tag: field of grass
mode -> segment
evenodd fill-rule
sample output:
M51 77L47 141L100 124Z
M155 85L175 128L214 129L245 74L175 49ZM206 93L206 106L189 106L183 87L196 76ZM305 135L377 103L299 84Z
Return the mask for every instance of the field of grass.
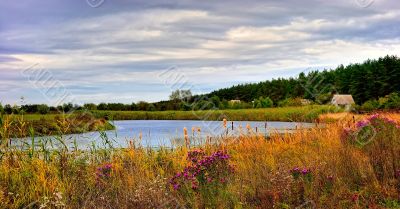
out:
M52 151L45 148L20 150L6 146L4 138L1 145L0 166L0 208L333 208L400 208L400 115L383 114L384 115L362 116L355 121L350 117L329 124L324 128L315 128L284 135L272 135L270 139L255 135L245 135L235 138L223 138L214 143L209 143L196 147L181 147L174 149L161 148L157 150L131 145L125 149L94 149L87 151L61 149ZM3 124L0 129L3 133L9 128Z
M293 107L272 108L256 109L221 110L184 111L92 111L96 118L107 118L115 120L222 120L223 118L234 121L285 121L308 122L313 122L321 114L333 112L341 112L342 110L337 108L337 107L325 105L309 105L311 106Z

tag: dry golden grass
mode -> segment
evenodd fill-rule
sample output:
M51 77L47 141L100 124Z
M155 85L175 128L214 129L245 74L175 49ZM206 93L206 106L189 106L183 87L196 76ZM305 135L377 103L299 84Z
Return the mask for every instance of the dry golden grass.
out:
M311 206L317 208L398 208L400 203L400 176L395 175L400 169L400 130L394 129L377 134L373 141L363 146L355 146L343 137L343 129L350 124L354 127L352 115L329 115L321 116L321 120L334 117L336 121L322 128L302 129L295 133L288 133L284 135L274 134L267 139L259 135L243 135L237 138L223 138L216 144L207 144L197 148L209 154L222 149L230 154L229 162L236 168L226 187L217 188L222 191L209 208L290 208ZM208 201L196 191L186 194L172 188L168 181L173 176L184 169L189 163L186 157L190 149L183 147L174 150L162 148L155 150L131 146L125 149L112 149L85 151L45 150L28 151L14 150L3 147L0 162L0 208L40 208L204 208ZM310 170L311 179L301 178L296 180L290 172L295 167ZM105 165L111 165L111 172L103 177L99 177L99 168ZM384 116L400 122L400 114L385 113ZM358 121L368 116L356 115L354 120Z

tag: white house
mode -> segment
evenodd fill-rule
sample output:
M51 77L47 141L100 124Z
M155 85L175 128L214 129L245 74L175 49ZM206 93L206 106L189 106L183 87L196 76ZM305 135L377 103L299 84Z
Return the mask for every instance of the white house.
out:
M351 105L355 104L354 100L352 96L353 95L345 95L335 94L332 99L331 104L338 106L349 107L351 107Z

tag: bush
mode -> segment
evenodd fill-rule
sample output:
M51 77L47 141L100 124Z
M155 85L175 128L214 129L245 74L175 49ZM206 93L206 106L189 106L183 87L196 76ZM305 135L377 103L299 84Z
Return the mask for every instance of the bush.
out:
M254 102L253 107L256 108L266 108L273 107L273 101L268 97L264 99L263 97L258 98L260 99L255 99Z
M380 105L378 101L376 100L370 100L366 102L359 108L363 111L372 111L380 108Z
M400 97L398 93L392 93L387 96L387 100L386 104L384 104L386 109L400 109Z

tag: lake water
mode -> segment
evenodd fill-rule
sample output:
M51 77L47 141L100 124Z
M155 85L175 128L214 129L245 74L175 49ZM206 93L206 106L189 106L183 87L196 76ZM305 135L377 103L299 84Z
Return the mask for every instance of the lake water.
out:
M109 147L111 141L112 147L127 147L130 142L139 145L147 147L154 147L165 146L170 147L178 144L182 144L184 136L183 129L186 128L191 141L198 143L203 142L208 137L216 138L227 135L232 136L238 136L240 133L245 134L251 132L266 135L272 132L278 132L293 131L297 127L306 128L315 126L311 123L283 122L271 122L237 121L228 121L225 129L222 121L202 121L180 120L126 120L122 121L112 121L117 130L107 131L103 133L93 132L78 134L65 135L63 138L69 148L76 146L80 149L88 149L93 146L102 147ZM42 137L35 140L36 141L40 140L54 143L58 146L54 137ZM14 140L14 144L20 144L19 140ZM22 140L30 143L30 138ZM248 125L252 128L247 129Z

